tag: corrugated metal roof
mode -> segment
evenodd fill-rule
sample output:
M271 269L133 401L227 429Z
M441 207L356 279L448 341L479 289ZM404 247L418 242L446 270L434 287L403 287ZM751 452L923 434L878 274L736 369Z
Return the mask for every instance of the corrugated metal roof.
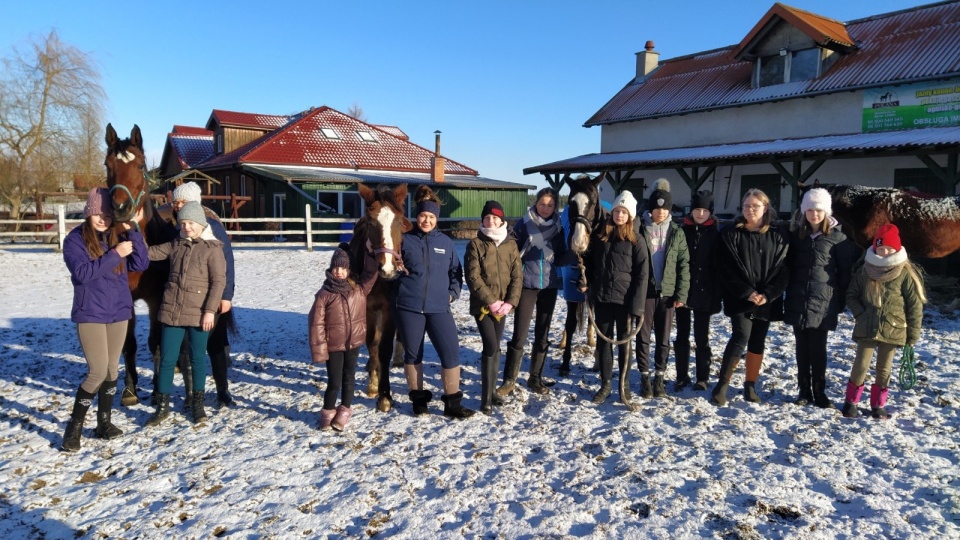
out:
M312 167L255 164L244 164L242 169L283 181L349 183L389 183L394 184L405 183L413 185L423 184L448 186L458 188L513 189L532 190L537 186L503 181L470 175L445 175L445 182L438 184L432 182L430 174L389 171L358 171Z
M664 61L642 82L631 81L583 125L591 126L804 96L955 76L960 74L960 2L955 0L848 22L845 28L858 47L844 55L818 79L751 89L753 62L736 60L738 45Z
M735 50L735 56L740 57L756 40L762 36L766 28L780 20L785 21L804 33L819 45L834 48L838 45L846 48L854 46L854 42L843 23L823 16L779 3L776 3L760 20L742 40Z
M632 168L641 169L660 168L725 161L784 157L813 159L828 153L834 158L843 153L851 154L892 150L917 149L960 144L960 127L942 127L883 132L760 141L717 145L612 153L589 154L525 169L523 174L587 172Z

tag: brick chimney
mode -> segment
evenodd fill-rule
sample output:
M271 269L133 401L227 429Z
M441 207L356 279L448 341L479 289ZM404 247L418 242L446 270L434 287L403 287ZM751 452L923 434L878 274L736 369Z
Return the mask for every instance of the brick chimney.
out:
M432 159L431 176L431 180L436 183L442 183L446 180L444 178L445 166L445 159L441 156L440 149L440 139L441 131L437 130L435 133L435 154Z
M645 45L645 50L641 52L636 52L636 80L640 81L644 79L653 71L658 67L659 53L654 52L654 41L647 41Z

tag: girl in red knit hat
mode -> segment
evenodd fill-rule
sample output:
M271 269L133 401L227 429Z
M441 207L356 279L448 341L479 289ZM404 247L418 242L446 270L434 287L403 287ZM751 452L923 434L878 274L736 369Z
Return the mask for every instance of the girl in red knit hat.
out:
M866 252L863 266L854 276L847 294L847 304L856 320L853 337L857 344L857 351L848 383L842 412L844 417L854 418L859 415L857 404L863 392L864 384L873 354L877 351L876 375L870 391L871 417L878 419L890 418L885 408L894 354L899 347L916 344L921 328L922 306L926 299L921 273L910 261L902 245L897 226L887 223L878 228L872 245Z

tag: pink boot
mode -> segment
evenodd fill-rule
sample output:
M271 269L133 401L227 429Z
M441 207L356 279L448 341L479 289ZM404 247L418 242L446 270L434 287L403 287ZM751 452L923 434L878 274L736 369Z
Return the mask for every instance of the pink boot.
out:
M845 398L845 402L842 408L842 415L847 418L854 418L858 417L859 413L856 406L862 396L864 385L857 386L853 382L848 380Z
M887 398L888 392L888 388L880 388L877 384L873 384L871 387L870 401L872 417L876 419L887 419L891 416L884 408Z
M332 421L332 426L335 431L343 431L352 415L352 412L351 408L340 405L336 410L336 415Z
M321 409L320 414L320 419L319 430L328 430L331 428L331 424L335 417L337 413L337 409Z

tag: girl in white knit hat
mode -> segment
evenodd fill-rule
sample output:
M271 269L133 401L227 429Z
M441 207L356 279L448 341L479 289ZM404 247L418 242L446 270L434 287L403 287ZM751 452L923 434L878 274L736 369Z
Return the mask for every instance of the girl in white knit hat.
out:
M588 286L585 292L594 309L597 332L612 339L616 328L616 340L620 341L626 338L629 317L639 318L643 315L649 275L648 249L645 241L638 237L634 224L636 217L637 201L629 191L625 191L615 199L611 214L605 223L595 231L591 239L588 254L584 261ZM592 400L596 404L603 403L612 391L612 344L597 336L597 352L601 373L601 387ZM625 344L618 347L619 366L622 373L628 366L627 348Z

